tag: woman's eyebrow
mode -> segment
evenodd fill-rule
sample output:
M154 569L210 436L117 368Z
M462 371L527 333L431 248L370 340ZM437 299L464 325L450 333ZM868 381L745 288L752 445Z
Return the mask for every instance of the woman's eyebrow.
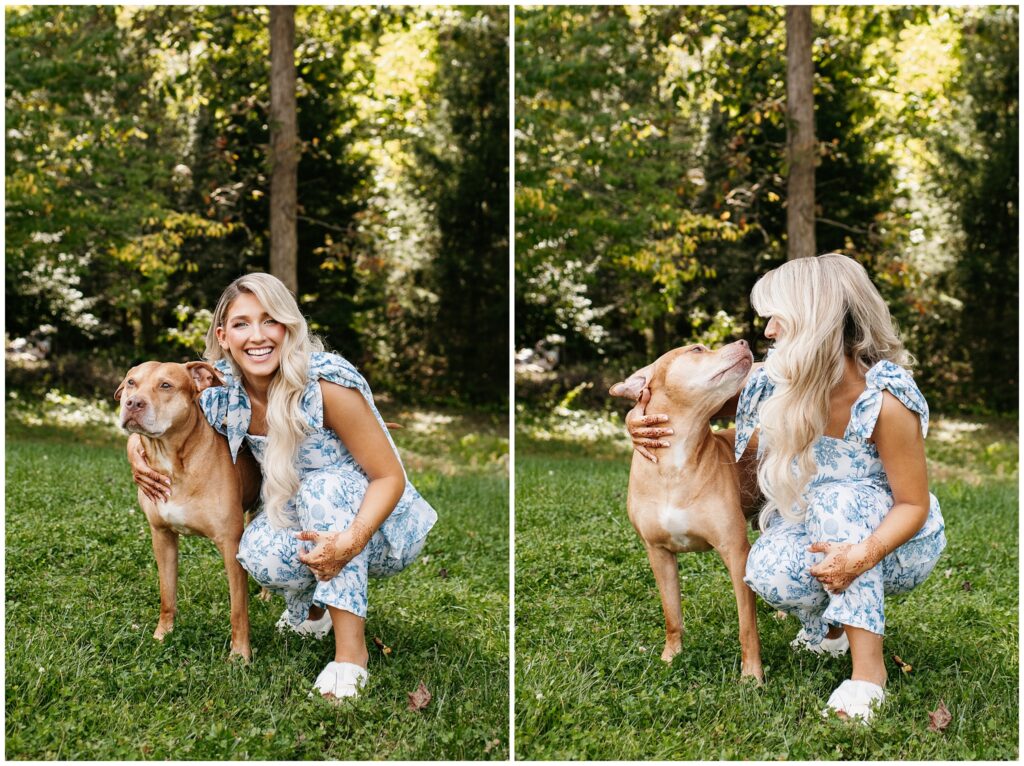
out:
M245 320L249 320L252 318L247 314L233 314L228 317L228 321ZM264 312L259 318L272 318L268 313Z

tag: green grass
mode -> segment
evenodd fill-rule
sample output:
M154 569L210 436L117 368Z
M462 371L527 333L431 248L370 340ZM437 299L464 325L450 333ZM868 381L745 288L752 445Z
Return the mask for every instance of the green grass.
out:
M507 430L491 418L452 413L385 413L408 427L396 435L414 483L440 514L421 559L392 579L371 582L367 638L379 637L393 651L386 655L370 643L370 685L362 699L338 707L308 695L317 672L333 657L333 641L311 642L277 633L273 626L284 606L279 598L268 604L253 597L259 590L250 580L253 664L229 662L228 597L222 563L213 544L201 538L181 538L178 620L163 645L151 639L159 608L157 576L145 518L138 507L123 451L124 439L109 429L105 404L83 408L54 395L53 401L26 406L8 401L6 488L6 756L11 759L105 760L504 759L508 757L508 591ZM420 712L407 711L407 696L423 680L434 699Z
M568 431L537 417L517 418L516 491L516 758L553 760L870 759L1018 759L1018 584L1017 455L1014 423L994 420L965 429L939 419L928 447L932 474L950 477L931 485L943 508L949 544L932 576L912 593L887 600L888 701L873 726L863 728L818 716L832 689L850 674L850 660L793 653L788 644L799 628L795 618L779 619L764 602L758 602L758 619L767 683L761 688L741 682L735 604L726 570L715 552L679 556L685 629L683 652L668 666L659 659L665 635L657 591L640 542L624 513L629 461L623 439L601 437L602 427L583 427L580 415ZM954 718L943 733L929 731L929 715L942 700ZM890 658L895 653L913 668L903 674ZM614 416L591 416L590 420L616 420Z

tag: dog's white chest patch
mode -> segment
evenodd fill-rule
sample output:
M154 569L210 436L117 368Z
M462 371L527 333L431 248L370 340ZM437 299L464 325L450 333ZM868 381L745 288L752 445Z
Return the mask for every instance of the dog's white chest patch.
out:
M659 521L662 527L668 534L673 544L677 547L679 551L706 550L708 545L704 537L694 534L693 515L688 508L669 507L663 507L659 514Z
M193 530L186 523L187 517L186 510L184 507L171 502L164 502L157 505L159 513L164 522L179 534L194 534Z

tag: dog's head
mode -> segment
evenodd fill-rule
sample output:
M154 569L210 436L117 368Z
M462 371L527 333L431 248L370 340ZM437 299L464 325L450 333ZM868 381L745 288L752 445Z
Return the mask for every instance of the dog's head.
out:
M636 371L624 381L614 384L609 391L610 395L638 399L645 388L663 393L676 404L713 413L740 390L752 365L753 357L747 342L740 340L714 351L701 344L689 345L671 350L650 365Z
M137 433L153 438L160 438L177 424L185 420L202 390L215 385L223 385L224 381L219 372L205 362L192 362L183 364L149 361L130 369L114 394L114 399L121 403L119 422L121 428L129 433Z

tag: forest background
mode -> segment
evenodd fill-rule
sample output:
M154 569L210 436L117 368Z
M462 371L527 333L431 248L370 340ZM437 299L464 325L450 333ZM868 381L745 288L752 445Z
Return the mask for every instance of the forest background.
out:
M606 397L608 385L678 344L747 338L759 359L764 352L763 323L751 310L748 296L756 279L786 259L786 50L783 6L580 7L522 7L516 10L516 295L517 396L528 405L622 409ZM822 6L813 8L817 161L815 199L817 253L840 251L863 263L888 304L917 363L914 374L935 410L1012 413L1018 407L1018 9L1014 7L912 7Z
M269 125L269 10L264 7L9 6L6 12L6 326L8 387L108 397L130 362L140 359L196 359L217 297L230 280L247 271L268 270ZM302 145L298 184L298 298L313 330L363 371L374 387L406 401L503 407L508 395L508 15L506 7L300 7L296 11L299 135Z

